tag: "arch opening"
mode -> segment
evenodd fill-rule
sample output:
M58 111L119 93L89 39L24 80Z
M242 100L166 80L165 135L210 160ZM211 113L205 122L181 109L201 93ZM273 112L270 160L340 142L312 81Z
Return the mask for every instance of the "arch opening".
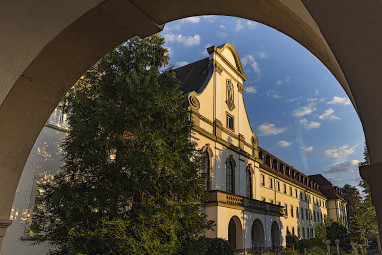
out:
M265 247L265 239L264 230L262 222L258 219L257 219L253 222L252 226L251 235L251 239L252 245L251 243L252 250L255 250L264 251Z

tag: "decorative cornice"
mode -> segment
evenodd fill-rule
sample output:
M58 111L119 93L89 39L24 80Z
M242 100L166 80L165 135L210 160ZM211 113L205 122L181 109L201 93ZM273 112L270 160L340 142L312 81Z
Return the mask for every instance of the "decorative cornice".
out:
M214 67L216 71L220 76L221 74L222 73L224 69L221 64L215 61L214 63Z
M200 103L196 96L198 94L195 91L191 92L188 96L188 102L190 107L193 112L197 112L200 108Z

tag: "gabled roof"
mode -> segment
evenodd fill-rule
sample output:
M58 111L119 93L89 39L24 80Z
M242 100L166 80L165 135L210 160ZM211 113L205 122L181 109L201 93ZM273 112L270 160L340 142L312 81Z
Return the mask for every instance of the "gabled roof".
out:
M340 196L339 196L335 190L335 189L339 189L335 186L328 180L323 176L321 174L317 174L315 175L309 175L309 178L320 185L319 188L322 194L323 194L329 199L338 199L345 200Z
M193 91L198 92L203 86L208 76L209 71L208 67L209 63L209 57L197 61L176 69L174 69L176 76L180 81L181 85L179 90L182 90L183 94L186 94Z
M315 175L309 175L309 178L321 186L330 185L332 185L332 183L323 176L321 174L317 174Z

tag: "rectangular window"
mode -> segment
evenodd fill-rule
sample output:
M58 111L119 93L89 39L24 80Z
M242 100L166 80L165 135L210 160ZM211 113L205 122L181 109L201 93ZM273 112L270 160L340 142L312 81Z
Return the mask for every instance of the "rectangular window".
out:
M283 184L283 191L285 195L287 192L286 184Z
M290 213L291 217L294 217L293 205L291 205L290 208Z
M295 235L295 229L296 228L292 227L292 234Z
M234 130L234 121L233 116L231 116L227 114L227 128L230 128L228 129Z
M305 229L306 228L302 227L302 236L305 240Z
M308 213L308 209L305 209L305 213L306 219L307 221L309 216Z
M298 197L298 193L296 188L295 190L295 195L296 199Z
M298 232L298 238L300 238L300 228L299 227L297 228Z
M285 215L288 216L288 208L287 204L284 205L285 209Z
M261 175L261 185L264 186L265 186L265 176L263 175Z
M300 208L296 207L296 217L298 220L299 216L299 209Z
M273 179L271 178L269 178L269 188L272 189L273 189Z
M290 187L290 196L294 195L293 194L292 191L292 187Z
M280 191L280 183L281 182L277 181L277 191L281 192Z
M303 221L304 217L304 212L302 207L301 209L301 218Z
M316 221L316 212L313 212L313 219L315 223Z

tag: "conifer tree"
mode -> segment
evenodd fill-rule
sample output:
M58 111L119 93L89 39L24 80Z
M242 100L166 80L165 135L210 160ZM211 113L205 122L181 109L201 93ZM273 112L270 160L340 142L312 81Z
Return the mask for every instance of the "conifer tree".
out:
M367 245L368 241L365 235L365 228L362 224L361 215L360 216L361 203L362 199L358 189L346 183L342 189L344 198L347 204L347 211L348 231L349 239L354 242L358 244Z
M200 173L203 166L202 156L189 139L192 125L188 110L183 106L184 98L179 89L179 83L172 70L159 71L168 61L166 49L162 47L164 40L158 34L142 40L134 38L109 53L81 78L69 94L68 99L70 132L63 146L66 153L64 167L54 180L41 186L42 191L36 200L38 205L33 217L32 232L33 238L37 243L47 241L56 248L51 254L172 254L179 250L181 243L185 240L199 237L212 224L206 220L201 207L208 196Z

